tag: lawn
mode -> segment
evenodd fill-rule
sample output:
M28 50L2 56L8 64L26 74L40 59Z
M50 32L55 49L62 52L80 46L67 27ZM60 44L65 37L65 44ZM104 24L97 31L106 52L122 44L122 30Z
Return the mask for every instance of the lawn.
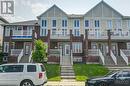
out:
M47 76L48 80L53 81L60 81L61 80L60 75L60 66L57 64L44 64L47 72Z
M98 76L102 76L108 73L110 71L108 69L101 65L97 64L75 64L73 65L76 77L76 80L79 81L84 81L89 78L92 77Z

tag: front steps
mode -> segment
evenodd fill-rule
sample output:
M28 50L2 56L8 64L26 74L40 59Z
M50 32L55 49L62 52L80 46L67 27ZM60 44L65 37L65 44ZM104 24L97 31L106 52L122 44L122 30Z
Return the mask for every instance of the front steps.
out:
M22 58L21 58L19 63L28 63L29 61L29 55L23 55Z
M108 66L114 66L115 64L113 60L110 56L105 56L105 65Z
M73 68L73 66L71 65L67 66L61 66L61 78L64 79L75 79L75 74Z

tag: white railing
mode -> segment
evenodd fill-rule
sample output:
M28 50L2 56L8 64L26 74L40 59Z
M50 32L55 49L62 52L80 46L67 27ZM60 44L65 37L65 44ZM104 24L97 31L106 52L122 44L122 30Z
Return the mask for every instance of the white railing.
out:
M63 60L62 53L62 49L58 49L60 50L60 65L62 65Z
M128 66L128 58L120 48L120 54Z
M19 63L23 55L23 48L19 55L17 61Z
M71 49L71 65L73 65L73 54Z
M11 49L11 55L16 56L17 56L21 53L22 49Z
M91 56L99 56L99 50L97 49L88 49L88 55Z
M98 30L100 31L89 31L88 34L88 38L91 39L107 39L108 38L107 33L107 31L102 31Z
M130 50L126 50L122 49L122 51L126 56L130 56Z
M32 58L32 52L33 52L32 50L29 56L29 62L31 62Z
M117 59L115 55L113 53L111 49L110 54L115 64L116 66L117 64Z
M105 65L105 59L100 49L99 50L99 55L102 61L103 65Z

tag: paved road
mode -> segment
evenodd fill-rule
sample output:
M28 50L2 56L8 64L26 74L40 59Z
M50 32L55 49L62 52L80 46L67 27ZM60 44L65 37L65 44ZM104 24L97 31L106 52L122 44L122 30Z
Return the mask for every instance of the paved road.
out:
M85 82L83 82L72 80L63 80L59 81L49 81L44 85L47 86L85 86Z

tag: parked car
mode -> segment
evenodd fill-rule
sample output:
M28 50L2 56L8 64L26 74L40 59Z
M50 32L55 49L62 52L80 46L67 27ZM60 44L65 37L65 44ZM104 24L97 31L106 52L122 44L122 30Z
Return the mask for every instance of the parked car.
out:
M122 69L122 71L118 71L113 73L109 73L109 74L101 78L97 78L89 79L86 81L85 86L130 86L130 71L128 70L123 71Z
M8 85L9 86L9 85L16 86L29 86L42 85L46 83L47 82L47 78L45 69L43 65L44 64L36 63L16 63L14 64L6 64L0 65L0 86Z

